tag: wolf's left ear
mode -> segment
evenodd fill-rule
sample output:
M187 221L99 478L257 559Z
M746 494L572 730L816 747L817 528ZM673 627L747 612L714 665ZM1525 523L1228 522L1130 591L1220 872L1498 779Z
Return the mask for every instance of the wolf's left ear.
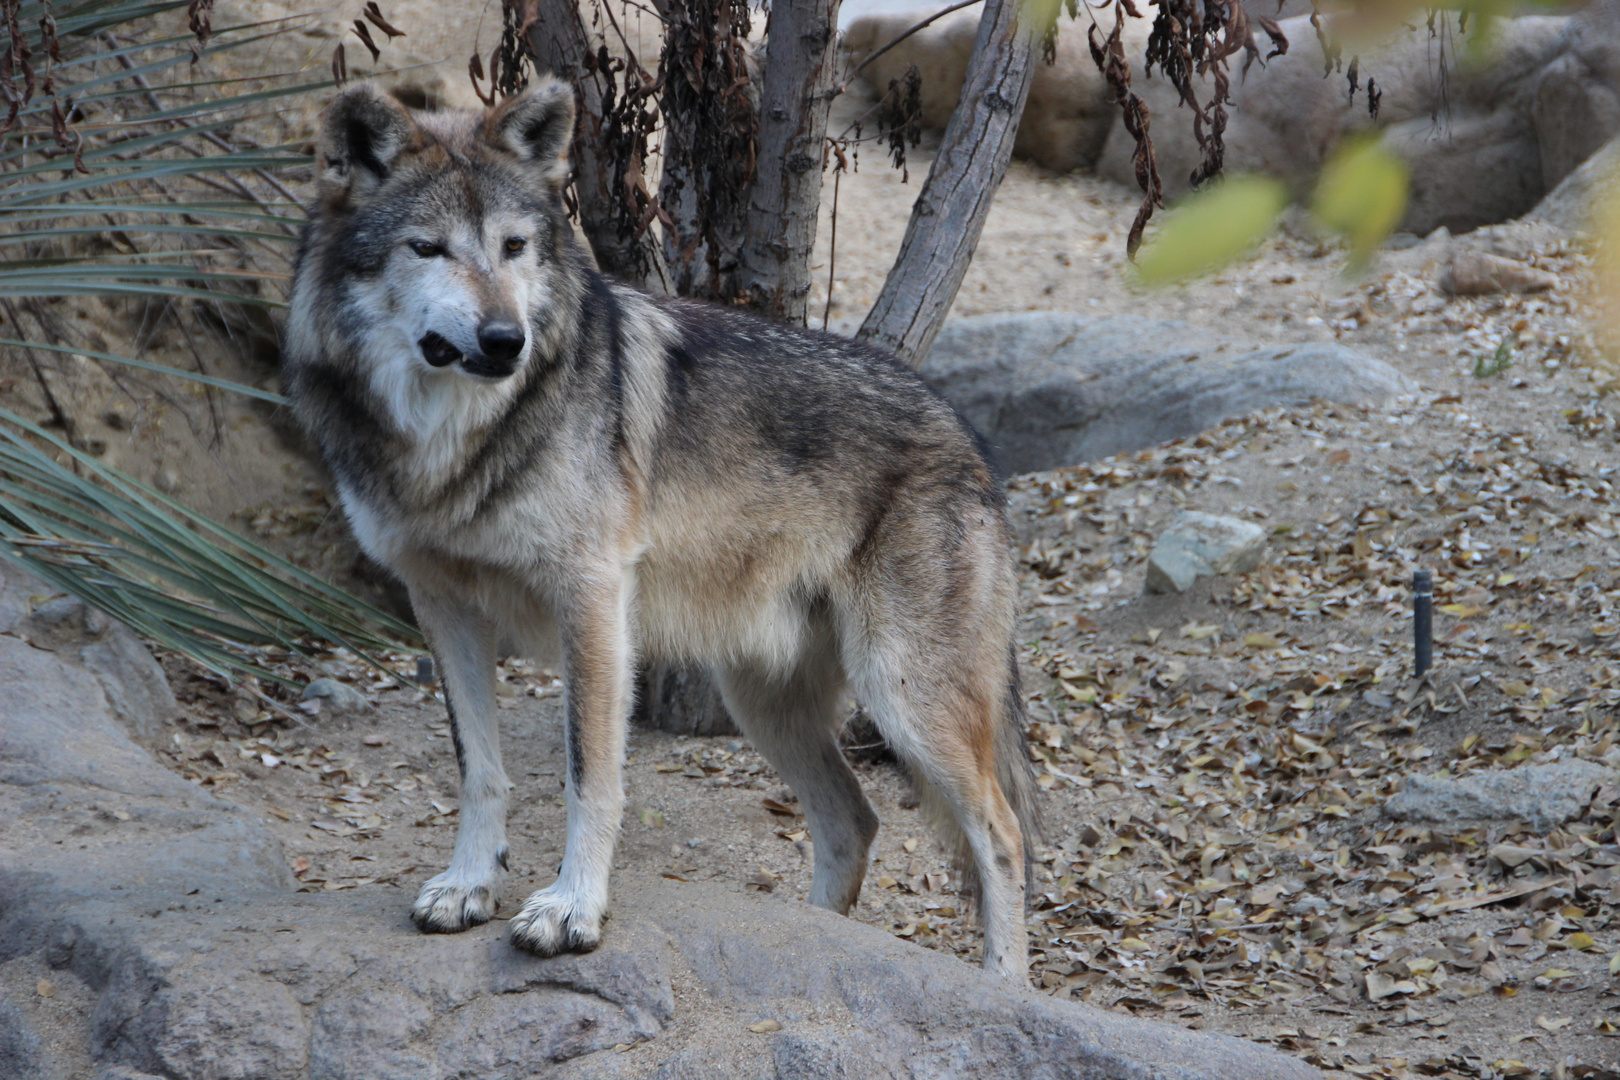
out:
M523 93L502 103L490 115L486 130L492 143L539 167L548 182L562 183L568 176L567 154L572 140L575 118L574 95L571 86L549 77L538 82Z

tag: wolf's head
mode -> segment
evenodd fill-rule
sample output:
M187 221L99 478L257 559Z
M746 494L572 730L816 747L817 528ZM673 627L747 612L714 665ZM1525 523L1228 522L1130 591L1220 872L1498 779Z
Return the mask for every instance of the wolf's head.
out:
M326 287L340 284L346 300L334 319L363 341L362 349L394 379L462 377L486 383L507 379L531 357L549 305L555 304L568 225L560 206L575 115L572 90L558 81L546 80L489 111L416 111L372 85L359 85L337 96L327 111L318 145L319 201L315 211Z

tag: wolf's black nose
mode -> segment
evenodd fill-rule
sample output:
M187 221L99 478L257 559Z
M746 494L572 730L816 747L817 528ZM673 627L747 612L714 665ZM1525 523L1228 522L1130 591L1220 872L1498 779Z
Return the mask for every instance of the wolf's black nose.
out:
M523 328L515 322L502 319L490 319L479 325L477 335L480 351L489 359L500 361L510 361L516 358L525 344L525 334Z

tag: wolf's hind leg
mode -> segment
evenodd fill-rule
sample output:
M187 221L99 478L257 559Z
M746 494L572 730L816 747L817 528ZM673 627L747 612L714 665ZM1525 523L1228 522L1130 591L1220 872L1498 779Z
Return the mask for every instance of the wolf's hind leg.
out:
M1027 941L1025 923L1025 838L1022 824L1000 775L1028 767L1021 761L997 761L1010 741L998 728L1010 722L1005 713L1008 690L1005 660L998 664L967 651L950 658L919 640L892 640L870 650L870 661L857 678L856 688L886 740L912 771L926 812L958 852L972 893L975 878L984 936L983 966L1019 983L1027 980ZM887 660L910 659L891 667ZM1023 753L1021 733L1015 750Z
M509 784L501 763L495 701L495 637L493 625L474 609L412 587L412 605L440 666L461 781L459 815L455 846L449 868L424 884L412 909L412 920L425 932L457 932L488 921L496 911L498 885L507 860L506 824Z
M794 673L782 675L740 665L718 673L725 704L746 735L799 797L808 823L814 852L814 867L809 902L845 915L855 903L866 872L868 851L878 829L878 820L838 744L839 709L844 681L835 653L828 643L820 642Z

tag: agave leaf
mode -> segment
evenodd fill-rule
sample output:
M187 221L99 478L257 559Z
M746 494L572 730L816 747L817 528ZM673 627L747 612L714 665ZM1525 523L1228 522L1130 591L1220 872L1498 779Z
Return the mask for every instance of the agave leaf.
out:
M416 635L408 625L324 582L235 533L188 510L22 418L0 408L0 435L0 466L16 481L0 484L0 542L0 557L8 558L224 676L232 672L276 677L223 644L275 644L307 656L301 637L337 643L364 657L378 648L396 648ZM81 476L59 463L50 451L70 458L90 476ZM22 436L46 443L47 451Z
M85 356L93 359L115 363L151 372L175 376L259 399L277 405L288 405L288 400L281 395L245 384L196 372L99 351L4 338L0 338L0 346L34 349L70 355Z
M285 275L248 261L263 248L279 261L300 225L286 189L269 171L308 162L296 147L236 145L235 126L260 118L269 103L330 85L289 76L191 80L192 39L151 34L149 19L187 6L185 0L58 0L52 5L62 56L52 66L58 89L22 106L23 127L0 141L0 250L27 256L0 262L0 296L160 296L279 307L271 295L244 295L240 284L281 282ZM306 656L318 641L343 645L363 657L417 638L412 627L138 481L14 412L0 410L0 554L218 674L279 678L256 650L269 648ZM61 342L34 343L19 332L0 345L117 363L283 404L281 396L236 382ZM294 20L269 20L216 29L203 55L251 47L294 25ZM69 95L92 114L69 128L81 141L74 149L59 147L39 125ZM153 251L76 254L73 238L106 233L143 236ZM41 52L41 0L22 0L17 9L26 40ZM104 103L125 120L100 123L93 107ZM206 193L226 186L244 196L240 201Z

